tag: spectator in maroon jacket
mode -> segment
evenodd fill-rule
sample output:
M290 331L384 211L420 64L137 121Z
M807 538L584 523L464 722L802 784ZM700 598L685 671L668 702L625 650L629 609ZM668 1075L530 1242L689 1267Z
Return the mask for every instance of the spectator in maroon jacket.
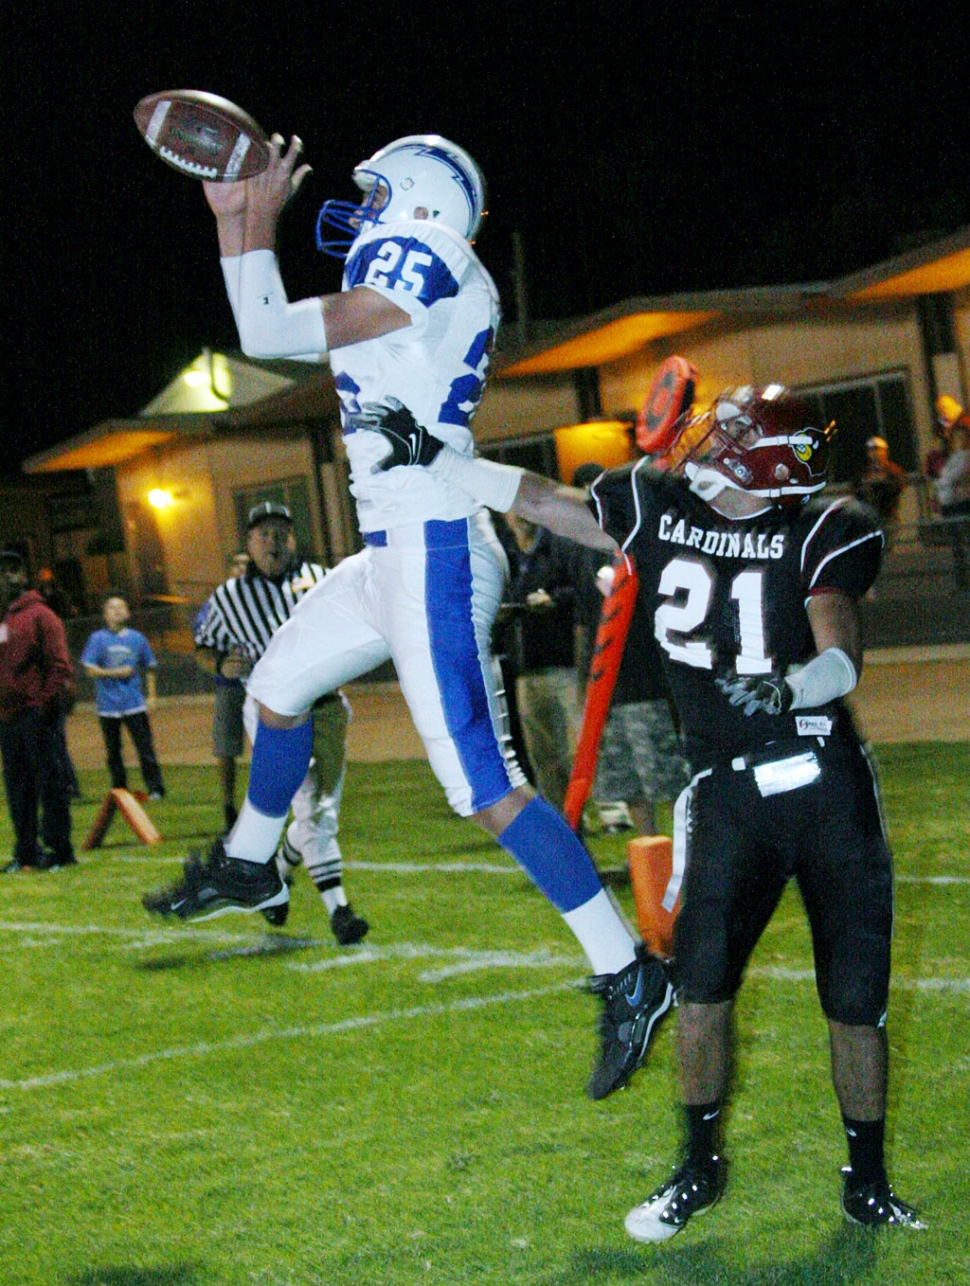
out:
M13 859L4 869L8 871L30 867L47 870L76 862L71 839L70 796L57 739L61 716L73 693L73 675L63 623L46 605L40 592L28 588L27 568L19 550L0 551L0 731L4 784L15 837ZM38 834L38 809L41 813L40 842Z

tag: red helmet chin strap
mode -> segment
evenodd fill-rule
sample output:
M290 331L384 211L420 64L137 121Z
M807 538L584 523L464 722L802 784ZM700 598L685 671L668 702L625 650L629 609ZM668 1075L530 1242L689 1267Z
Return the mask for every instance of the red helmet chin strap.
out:
M689 412L693 404L698 373L692 363L680 356L672 356L665 359L659 369L638 416L636 424L636 443L641 450L650 455L663 454L672 443L678 423L685 413Z

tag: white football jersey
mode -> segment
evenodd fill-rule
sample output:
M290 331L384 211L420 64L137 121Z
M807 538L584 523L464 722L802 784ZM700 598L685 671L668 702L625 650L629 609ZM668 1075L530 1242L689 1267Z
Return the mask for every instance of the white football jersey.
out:
M354 419L371 405L402 403L419 423L461 453L473 454L470 420L482 396L491 352L499 322L499 300L494 284L468 243L446 227L426 221L403 221L370 227L355 240L346 260L343 290L366 286L386 296L410 315L412 325L375 339L331 351L330 361L341 402L344 439L351 467L351 490L355 498L361 531L368 532L432 520L450 521L469 516L481 506L467 495L421 469L401 468L375 473L373 467L388 451L381 435L357 426Z

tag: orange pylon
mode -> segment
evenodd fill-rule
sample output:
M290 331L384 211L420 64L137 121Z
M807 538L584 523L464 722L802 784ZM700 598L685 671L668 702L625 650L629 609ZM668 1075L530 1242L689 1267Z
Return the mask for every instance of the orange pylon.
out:
M649 949L655 954L669 959L673 954L673 939L674 925L680 905L680 895L671 911L666 910L662 904L672 872L673 864L673 848L671 837L660 835L656 836L642 836L629 841L627 847L629 868L639 931Z
M142 843L151 844L160 842L162 837L140 803L131 792L122 788L113 788L108 793L82 846L83 851L100 847L116 812L120 813Z

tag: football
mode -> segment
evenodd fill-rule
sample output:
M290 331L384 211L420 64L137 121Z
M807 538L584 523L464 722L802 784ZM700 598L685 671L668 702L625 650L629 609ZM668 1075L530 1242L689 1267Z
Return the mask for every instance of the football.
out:
M176 90L150 94L140 100L133 111L137 128L154 153L180 173L203 180L229 182L246 179L262 172L269 163L269 141L264 131L247 113L226 99L202 91Z

